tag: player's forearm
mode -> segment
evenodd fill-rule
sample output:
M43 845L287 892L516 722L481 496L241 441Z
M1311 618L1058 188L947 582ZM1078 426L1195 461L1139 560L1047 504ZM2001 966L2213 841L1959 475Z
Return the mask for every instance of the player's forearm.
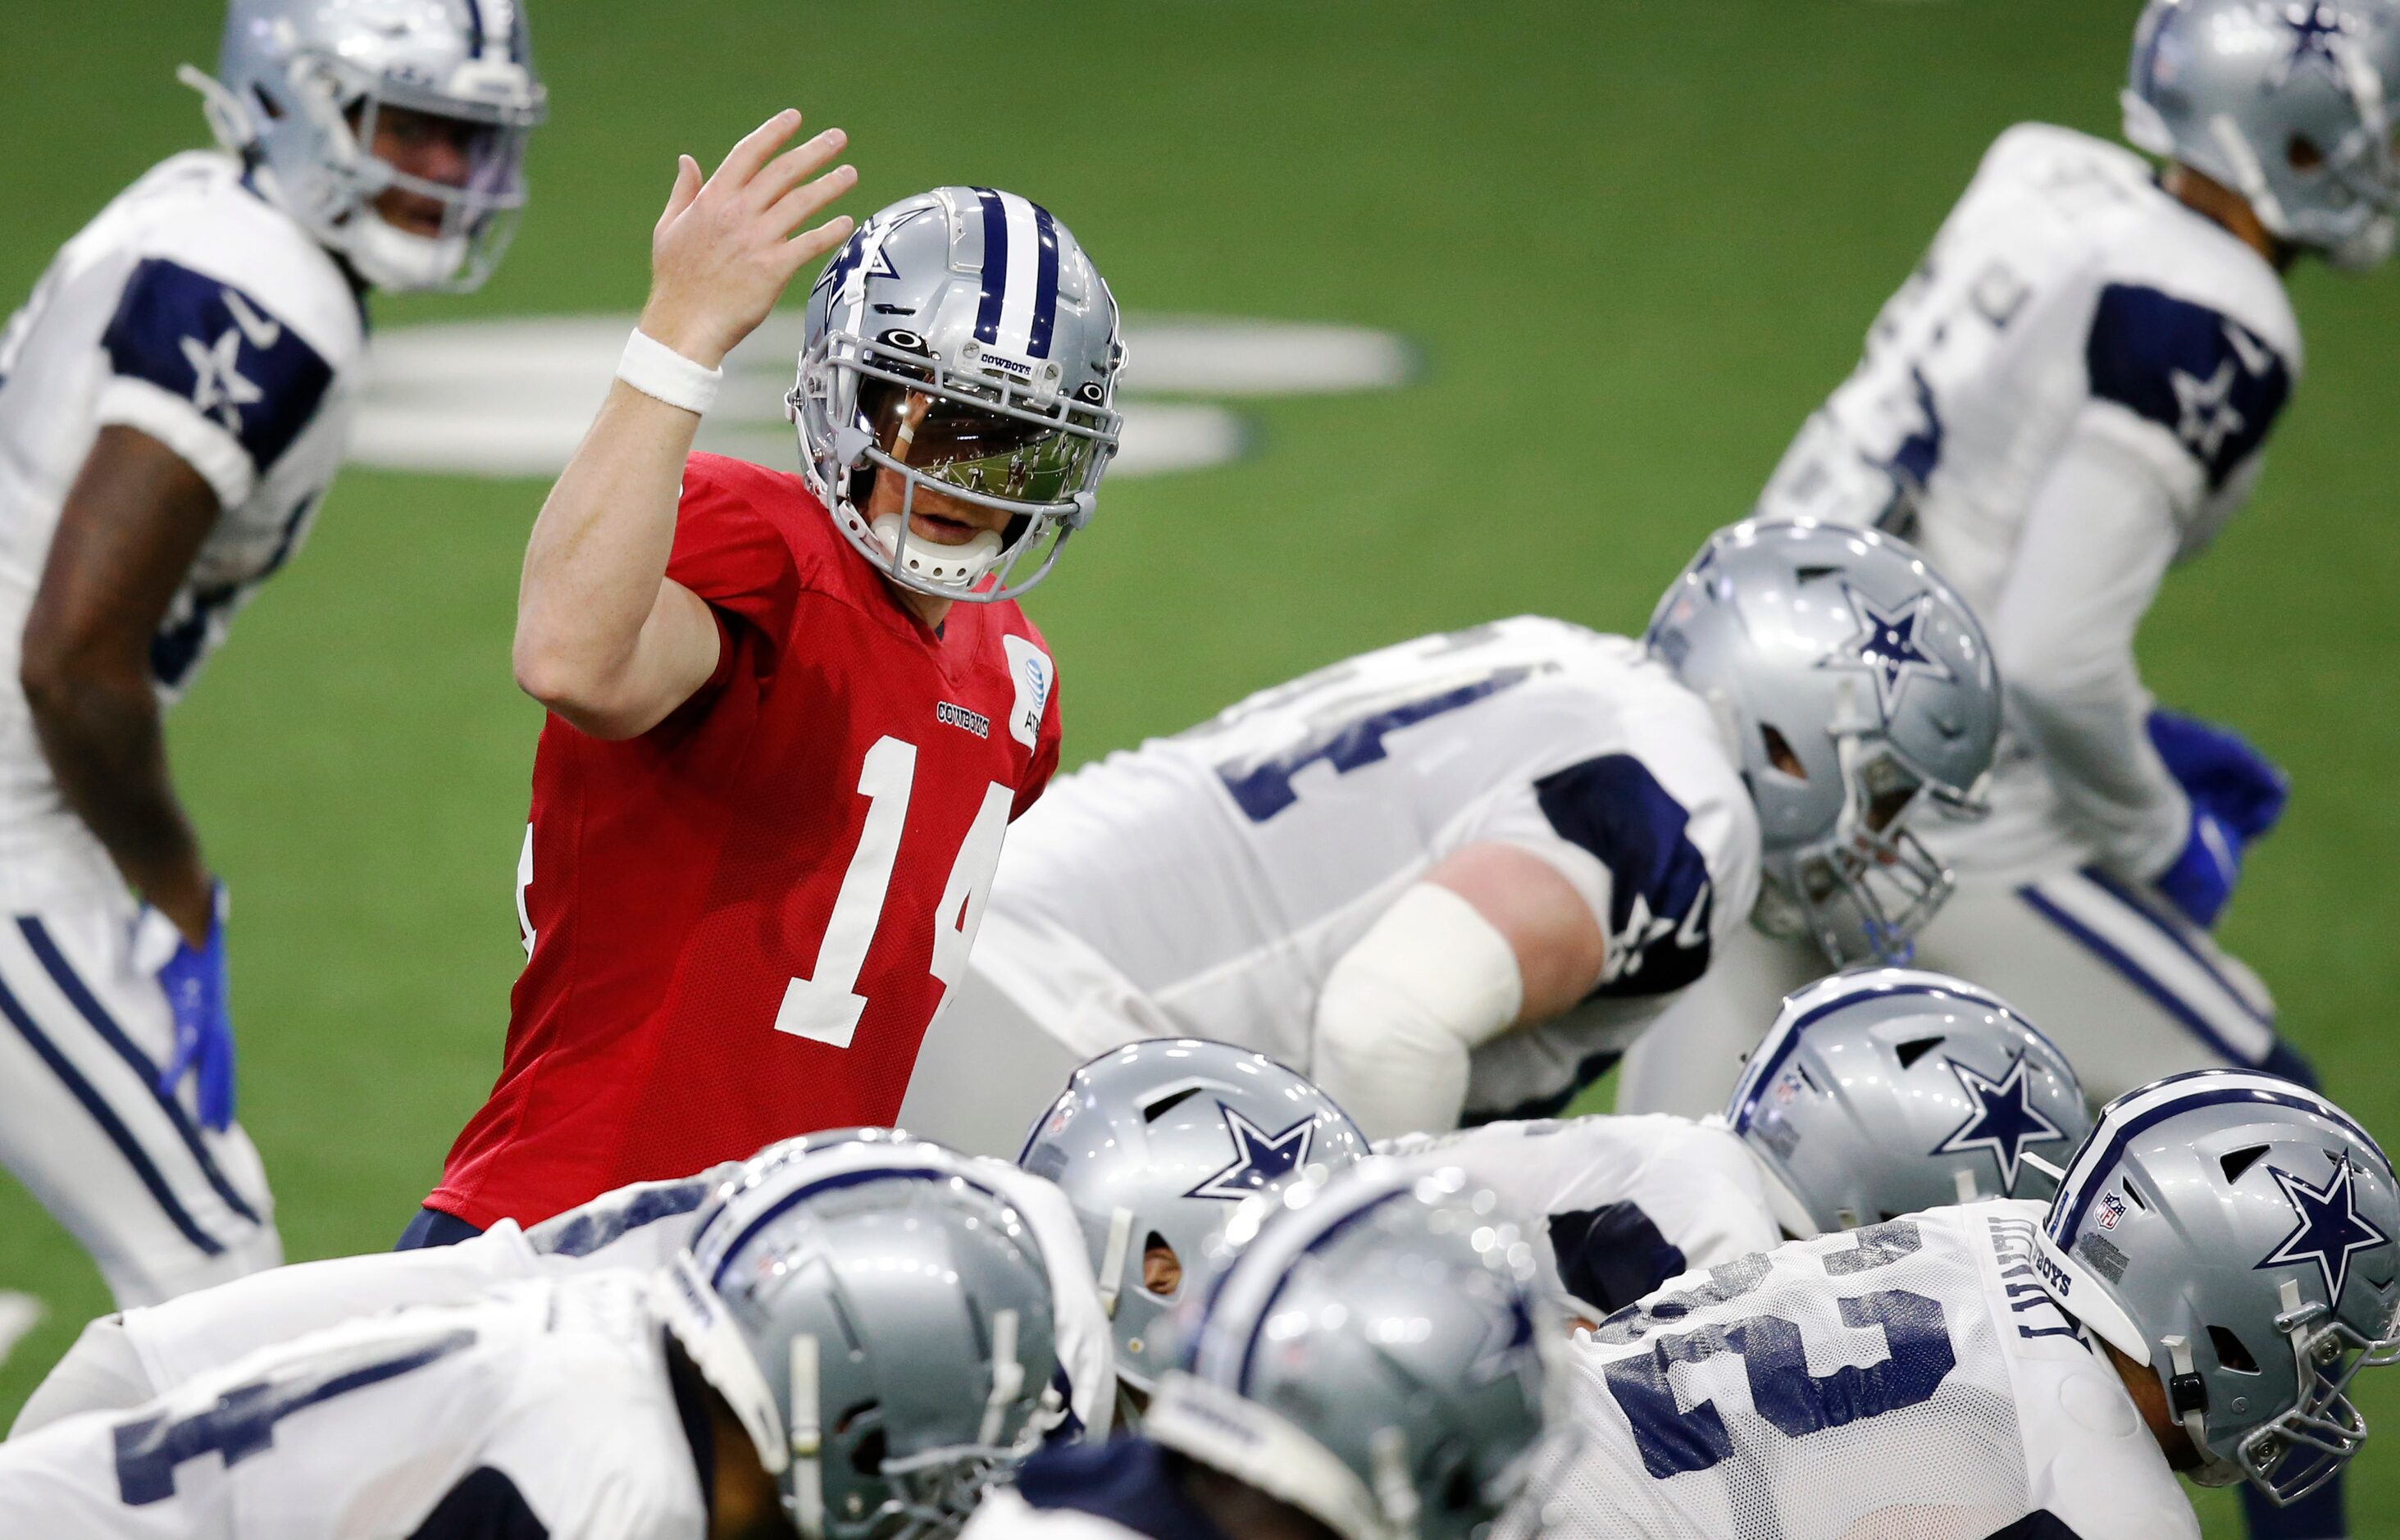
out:
M147 678L30 666L22 678L37 737L65 802L102 843L129 884L173 920L188 938L206 938L211 919L211 879L195 834L179 803L169 773L157 702Z
M2058 795L2101 842L2111 864L2135 877L2148 877L2179 849L2188 814L2183 795L2148 739L2145 724L2152 701L2140 681L2134 647L2135 628L2155 596L2176 544L2176 527L2168 492L2136 456L2086 432L2070 440L2027 521L2010 581L1990 620L1991 640L2016 719L2034 741Z
M664 702L668 710L694 689L715 663L716 633L703 613L695 618L667 592L666 568L673 546L679 485L700 417L646 395L620 381L614 385L593 427L545 501L528 543L522 577L512 662L521 688L579 726L620 737L680 683L683 694Z

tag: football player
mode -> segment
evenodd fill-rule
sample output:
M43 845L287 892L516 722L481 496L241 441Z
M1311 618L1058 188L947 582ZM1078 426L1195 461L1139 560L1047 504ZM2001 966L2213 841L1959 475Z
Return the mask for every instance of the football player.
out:
M1574 1421L1584 1440L1520 1531L1664 1537L1903 1533L1924 1540L2020 1536L2193 1540L2199 1528L2175 1474L2212 1485L2246 1481L2274 1505L2298 1501L2339 1472L2366 1436L2347 1389L2357 1370L2400 1358L2393 1315L2400 1298L2400 1200L2391 1165L2370 1137L2330 1102L2284 1080L2243 1070L2204 1070L2170 1078L2113 1101L2071 1160L2050 1206L2007 1199L1930 1211L1724 1263L1616 1315L1572 1345Z
M1908 829L1918 805L1968 806L1998 731L1998 688L1975 620L1914 551L1890 537L1765 521L1719 532L1662 599L1644 641L1605 636L1557 620L1523 617L1384 648L1250 698L1200 727L1072 775L1011 838L961 1002L938 1024L903 1106L911 1124L964 1149L1010 1148L1008 1113L1091 1056L1141 1038L1193 1035L1252 1046L1302 1070L1376 1138L1558 1111L1600 1072L1754 911L1838 961L1892 955L1943 896L1947 879Z
M281 1252L260 1159L234 1118L234 1043L226 1008L225 893L179 802L165 754L161 712L189 688L241 606L301 546L340 463L358 393L369 291L473 290L492 272L523 205L522 146L545 112L521 4L442 0L409 6L235 0L215 79L186 67L224 150L178 154L145 174L64 246L0 338L0 1158L91 1254L120 1304L145 1303L276 1263Z
M228 1540L287 1534L540 1535L552 1540L669 1540L926 1536L953 1533L996 1466L1021 1453L1052 1368L1049 1294L1036 1247L1009 1206L948 1176L893 1168L746 1214L739 1231L651 1275L620 1269L506 1286L465 1304L416 1307L329 1328L213 1370L130 1412L89 1412L0 1446L0 1533Z
M2101 1097L2182 1068L2244 1065L2309 1082L2309 1066L2277 1036L2272 1002L2257 977L2210 939L2250 841L2271 826L2285 799L2283 774L2232 732L2155 708L2134 663L2134 632L2170 568L2197 555L2250 495L2267 440L2301 372L2301 340L2283 276L2304 257L2365 267L2388 254L2400 195L2400 8L2387 0L2152 0L2140 18L2124 105L2126 137L2164 164L2063 128L2022 124L1997 141L1921 265L1875 323L1861 365L1803 429L1764 493L1758 511L1905 531L1984 618L2009 691L2009 729L1996 765L1992 816L1977 828L1934 831L1932 848L1958 873L1959 893L1918 939L1918 961L1995 988L2041 1020ZM1692 1112L1717 1105L1765 1003L1819 970L1801 949L1747 938L1626 1066L1622 1108Z
M1405 1137L1375 1147L1415 1166L1457 1165L1539 1230L1535 1256L1547 1292L1582 1324L1601 1319L1681 1274L1779 1245L1984 1196L2047 1198L2056 1181L2038 1162L2063 1159L2091 1127L2092 1119L2074 1072L2051 1043L1998 999L1953 978L1905 969L1875 969L1834 975L1788 998L1722 1116L1602 1115L1559 1122L1497 1124L1452 1135Z
M518 681L551 710L537 751L530 825L517 875L528 961L515 990L501 1071L488 1101L459 1136L406 1244L450 1239L510 1217L529 1224L624 1182L670 1177L798 1131L893 1122L924 1029L961 975L1007 825L1038 797L1056 765L1059 729L1055 672L1039 634L1016 604L1086 522L1121 420L1110 405L1122 357L1114 300L1079 244L1050 212L1012 193L953 185L900 200L853 230L846 216L793 234L852 184L849 167L815 175L844 143L834 129L777 154L799 123L786 111L744 139L706 183L687 157L654 236L652 292L607 402L539 516L525 561L514 654ZM689 452L728 350L765 316L799 266L839 246L811 292L794 414L802 454L799 475Z
M462 1303L499 1284L607 1269L656 1270L688 1248L710 1250L742 1216L866 1172L948 1174L1010 1205L1040 1245L1054 1301L1057 1405L1045 1410L1045 1429L1055 1438L1106 1436L1116 1395L1108 1311L1093 1283L1076 1215L1058 1188L1005 1162L970 1159L897 1130L858 1128L801 1137L685 1179L630 1185L523 1232L511 1220L457 1245L293 1264L94 1321L26 1402L10 1435L19 1438L81 1411L128 1410L263 1348L363 1315L409 1306Z
M1496 1516L1520 1488L1544 1438L1545 1365L1525 1240L1458 1171L1425 1174L1359 1169L1322 1186L1304 1182L1253 1206L1236 1228L1256 1227L1260 1209L1279 1210L1213 1282L1185 1328L1179 1367L1166 1372L1139 1436L1032 1458L1012 1490L996 1491L963 1533L979 1540L1056 1535L1064 1540L1466 1540Z

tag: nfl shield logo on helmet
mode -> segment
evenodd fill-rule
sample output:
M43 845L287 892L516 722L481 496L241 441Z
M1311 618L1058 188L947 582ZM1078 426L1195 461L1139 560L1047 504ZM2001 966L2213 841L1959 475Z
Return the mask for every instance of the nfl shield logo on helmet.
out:
M2123 1197L2112 1192L2103 1196L2098 1206L2096 1221L2101 1230L2114 1230L2127 1209Z

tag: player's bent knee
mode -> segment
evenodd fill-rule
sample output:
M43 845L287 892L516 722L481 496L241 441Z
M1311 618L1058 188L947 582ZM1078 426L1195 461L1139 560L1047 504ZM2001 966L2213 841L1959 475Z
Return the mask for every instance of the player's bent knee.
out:
M118 1314L90 1321L75 1342L25 1402L7 1437L20 1438L64 1419L86 1412L123 1410L148 1402L156 1392Z

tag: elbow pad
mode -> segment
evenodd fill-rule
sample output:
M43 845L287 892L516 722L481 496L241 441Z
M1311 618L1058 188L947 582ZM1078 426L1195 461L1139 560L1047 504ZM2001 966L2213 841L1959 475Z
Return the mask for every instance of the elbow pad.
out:
M1470 1051L1513 1026L1522 1006L1522 975L1508 939L1466 899L1440 885L1419 883L1409 888L1332 969L1316 1008L1311 1075L1371 1139L1455 1126L1466 1099Z

